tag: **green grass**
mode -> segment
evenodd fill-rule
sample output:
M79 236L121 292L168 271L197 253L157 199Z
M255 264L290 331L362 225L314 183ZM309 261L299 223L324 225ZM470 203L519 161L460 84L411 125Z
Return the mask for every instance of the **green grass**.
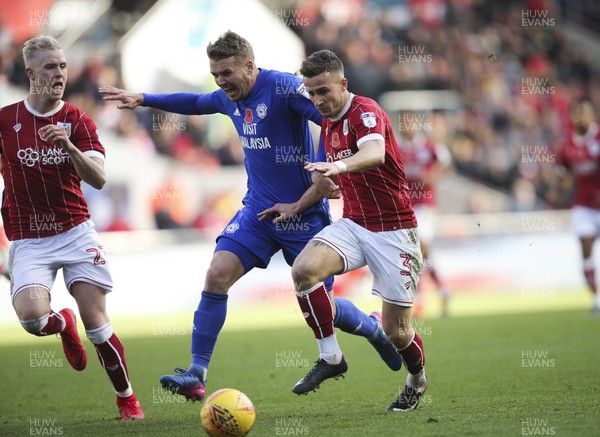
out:
M227 330L222 333L209 371L208 392L225 387L235 387L246 393L256 405L257 419L251 435L372 436L530 435L585 436L600 435L600 350L599 346L600 318L592 318L587 309L535 313L456 317L446 320L426 320L418 326L426 346L429 388L418 410L408 413L386 413L386 409L403 385L406 374L404 368L396 373L389 371L364 339L337 333L350 367L346 379L325 382L318 392L300 398L291 393L291 386L305 374L318 352L308 327L282 327L260 330ZM125 435L152 436L184 436L203 435L198 417L201 403L179 403L179 398L161 391L157 377L189 362L189 335L171 335L129 336L125 333L122 338L126 348L132 382L146 414L145 421L119 422L112 390L90 346L88 368L80 374L69 368L63 356L59 339L26 337L29 343L4 344L0 349L0 373L4 395L0 399L0 436L46 435L110 437ZM51 357L44 368L35 364L35 356ZM523 355L544 356L544 360L527 362ZM292 357L299 367L286 367L284 360Z

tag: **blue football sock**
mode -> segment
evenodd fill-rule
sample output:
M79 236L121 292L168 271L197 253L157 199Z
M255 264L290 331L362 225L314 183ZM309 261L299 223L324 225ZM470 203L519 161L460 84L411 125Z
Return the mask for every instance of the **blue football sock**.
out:
M336 313L334 321L334 326L348 333L369 338L374 335L378 327L377 321L360 310L350 301L347 299L335 297L334 302L336 306Z
M194 314L192 334L192 343L191 347L192 357L192 362L190 367L197 366L208 369L212 354L219 334L224 324L226 317L228 295L215 293L203 290L201 299L197 309Z

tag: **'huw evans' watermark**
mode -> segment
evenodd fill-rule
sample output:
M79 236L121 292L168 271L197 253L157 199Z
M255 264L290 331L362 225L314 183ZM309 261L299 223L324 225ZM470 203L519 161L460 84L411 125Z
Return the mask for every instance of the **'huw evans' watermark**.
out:
M432 55L425 52L425 46L404 45L398 47L399 55L399 63L432 63Z
M523 95L554 95L556 91L555 86L550 86L548 78L528 77L523 77L521 81L521 90Z
M554 358L549 358L549 352L546 350L523 350L521 356L521 364L522 368L555 368L556 363Z
M523 27L540 28L550 28L555 26L555 18L548 17L550 11L546 10L521 10L521 23Z

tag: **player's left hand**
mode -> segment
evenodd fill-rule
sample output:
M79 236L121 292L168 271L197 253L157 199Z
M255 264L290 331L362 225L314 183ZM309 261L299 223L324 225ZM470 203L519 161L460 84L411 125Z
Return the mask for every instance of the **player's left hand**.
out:
M257 214L259 218L259 221L263 221L267 219L271 216L275 215L275 219L273 221L274 224L276 224L288 221L294 218L297 214L295 210L295 204L283 203L278 203L273 206L264 210Z
M53 124L49 124L44 126L37 131L39 135L42 140L55 145L61 147L66 150L70 142L67 135L66 130L61 126Z
M340 170L338 166L333 163L323 162L315 162L313 163L309 162L305 164L304 169L310 172L316 171L327 177L334 176L340 174Z

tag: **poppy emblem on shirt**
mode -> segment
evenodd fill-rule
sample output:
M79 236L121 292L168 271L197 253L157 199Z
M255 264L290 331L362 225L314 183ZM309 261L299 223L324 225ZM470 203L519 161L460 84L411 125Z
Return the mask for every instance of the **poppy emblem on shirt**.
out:
M332 135L331 144L333 148L338 148L340 145L340 141L339 134L336 132L335 131Z
M249 108L248 107L245 111L245 115L244 122L247 123L251 123L253 120L253 114L251 109Z
M366 112L359 115L362 120L364 125L369 128L373 128L377 126L377 121L374 113L372 112Z

